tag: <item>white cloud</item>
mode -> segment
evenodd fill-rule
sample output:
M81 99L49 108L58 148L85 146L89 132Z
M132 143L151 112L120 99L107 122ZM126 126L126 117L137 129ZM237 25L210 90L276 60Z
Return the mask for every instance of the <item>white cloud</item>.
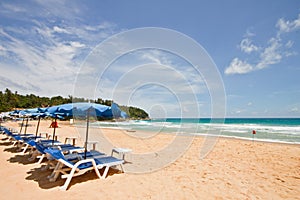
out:
M84 28L85 30L90 31L108 30L109 29L115 28L116 26L115 24L107 21L105 21L97 25L92 26L90 25L85 25Z
M7 3L3 3L2 5L5 11L6 9L6 12L27 12L25 11L27 10L22 7L18 5L14 4L15 5Z
M254 52L259 50L259 49L256 45L252 44L252 41L248 38L246 38L242 40L240 44L240 48L243 52L248 53Z
M279 30L279 33L290 32L300 28L300 14L299 14L297 19L296 19L292 21L285 20L282 18L279 19L276 25L276 26Z
M30 24L23 27L6 26L4 30L0 28L0 37L1 41L0 52L0 56L14 56L9 60L10 64L0 61L1 75L7 77L13 77L11 81L1 81L0 86L3 88L7 87L22 93L34 93L40 95L45 95L72 94L72 90L74 86L74 82L78 70L82 61L92 47L92 39L98 38L99 42L103 37L98 37L103 32L106 32L104 24L101 30L90 31L84 30L82 34L88 36L84 38L79 37L77 30L83 30L84 25L78 25L70 29L71 26L60 26L59 24L54 27L42 20L38 21L33 19L28 22ZM68 33L68 37L65 37L65 34L55 34L57 33ZM105 27L109 27L107 23ZM18 80L16 83L14 80Z
M299 108L297 107L293 107L291 110L291 112L299 112Z
M254 34L250 28L249 27L246 31L245 35L243 36L246 37L246 38L255 36L255 32Z
M85 66L90 67L89 72L93 73L93 75L82 74L82 71L79 72L78 82L85 82L77 87L76 86L75 96L100 96L106 99L113 99L117 102L124 105L133 105L141 107L149 111L154 103L163 107L168 111L167 116L181 116L181 112L185 114L189 113L189 116L196 115L198 110L198 97L205 98L202 96L210 97L207 90L205 83L200 74L190 65L182 61L177 56L165 51L153 49L145 49L135 51L125 54L106 67L100 64L101 54L100 51L95 50L95 59L88 59L82 69L85 74ZM207 109L206 106L203 110Z
M231 115L234 116L241 116L245 113L247 113L247 110L239 108L236 108L231 111L230 112Z
M271 37L268 42L266 47L259 47L253 44L251 39L249 39L250 35L247 29L247 38L245 38L241 41L239 46L242 52L249 54L253 52L258 52L259 57L251 63L244 61L239 58L234 58L231 62L229 66L225 70L225 74L243 74L258 70L264 69L272 65L280 63L283 58L295 55L298 53L293 51L288 50L293 47L294 42L291 40L284 42L281 36L282 33L286 33L294 31L300 28L300 13L297 19L290 21L286 21L282 18L278 20L276 26L278 30L275 37Z
M294 42L290 40L284 45L288 48L291 48L293 46Z
M36 16L44 18L46 17L63 19L72 21L73 20L80 20L80 15L82 15L85 11L86 13L86 8L84 4L79 4L75 1L55 0L50 0L46 1L42 0L34 0L36 9L36 12L33 13L34 16Z
M1 44L0 46L0 56L6 57L7 56L7 52L6 48L4 48Z
M260 70L266 68L270 66L279 63L282 59L284 54L285 53L280 50L280 48L282 45L279 39L275 38L271 38L269 41L269 45L263 49L264 50L260 52L260 59L257 64L251 64L245 61L243 61L238 58L234 58L231 62L229 66L225 69L225 74L229 75L230 74L245 74L256 70Z
M104 24L88 25L83 24L79 24L75 26L65 26L62 31L64 31L64 33L68 34L73 37L75 37L81 40L86 42L86 46L87 44L91 44L94 46L110 36L116 33L117 26L114 23L104 22Z
M77 41L71 41L70 44L72 47L78 48L82 48L86 46L86 45Z
M58 43L53 46L48 46L48 48L43 50L42 52L34 46L30 46L24 42L16 39L15 43L10 43L10 51L14 53L20 60L19 65L26 67L30 72L36 75L47 79L47 76L50 80L53 76L53 80L61 78L65 76L75 75L74 74L73 70L76 69L76 63L74 63L73 59L76 54L76 48L66 44L62 44ZM56 72L58 72L65 72L62 74ZM13 71L16 69L12 68L11 70ZM27 77L23 77L24 79L29 78Z
M66 29L56 26L54 26L53 29L54 32L60 33L64 33L69 34L69 30L68 32Z
M269 46L265 48L263 52L260 55L261 60L260 61L256 66L257 69L262 69L267 67L270 65L276 64L280 62L281 61L283 52L281 50L280 52L281 43L279 39L275 38L271 38L269 41Z
M245 74L250 72L254 70L254 67L248 63L244 61L239 60L238 58L234 58L231 62L229 66L229 67L226 68L225 73L226 74Z
M142 59L149 60L151 62L159 64L162 64L162 62L160 58L156 55L155 55L152 53L144 53L141 57Z

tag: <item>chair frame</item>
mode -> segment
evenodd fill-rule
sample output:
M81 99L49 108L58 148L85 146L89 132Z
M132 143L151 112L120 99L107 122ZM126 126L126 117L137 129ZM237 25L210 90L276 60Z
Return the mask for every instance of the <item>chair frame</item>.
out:
M83 160L82 155L76 154L77 153L73 154L73 158L63 155L61 151L60 154L59 159L57 156L53 156L49 150L46 150L46 154L47 153L54 157L58 162L50 176L48 176L49 180L49 181L53 182L56 181L60 174L62 179L66 179L64 185L60 187L60 190L66 191L73 177L79 176L91 170L94 170L99 179L105 179L108 173L110 167L120 165L121 167L122 173L123 171L123 166L124 160L118 159L114 157L103 154L102 156L95 158L91 157L84 159ZM101 169L104 168L104 171L102 175L100 174L99 170ZM86 166L81 167L79 166L86 164ZM74 161L74 158L78 160ZM67 172L70 171L69 173Z

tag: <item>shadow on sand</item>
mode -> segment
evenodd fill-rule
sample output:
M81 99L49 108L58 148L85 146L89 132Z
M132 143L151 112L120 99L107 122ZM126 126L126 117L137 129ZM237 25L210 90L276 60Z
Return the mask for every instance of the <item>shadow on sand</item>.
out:
M45 189L51 189L57 187L63 186L63 183L64 185L66 179L61 179L60 177L54 182L50 182L48 178L48 177L52 172L52 170L44 170L45 166L44 164L43 166L36 168L32 169L26 173L30 176L26 176L26 180L32 180L37 182L40 188ZM94 170L92 170L82 175L75 177L73 177L70 184L68 188L68 190L72 188L72 186L78 184L93 180L99 179ZM115 169L110 169L108 175L109 176L111 176L118 173L122 173L119 170ZM100 170L100 174L102 174L104 170Z
M19 147L15 146L7 148L5 148L4 151L14 153L20 153L22 151Z
M5 141L6 142L2 142L1 141L0 146L11 146L13 144L9 141ZM3 141L5 140L1 140Z
M30 156L31 155L26 154L28 155L15 155L15 156L10 158L10 159L7 160L12 163L17 163L25 165L37 163L35 161L31 161L29 160Z

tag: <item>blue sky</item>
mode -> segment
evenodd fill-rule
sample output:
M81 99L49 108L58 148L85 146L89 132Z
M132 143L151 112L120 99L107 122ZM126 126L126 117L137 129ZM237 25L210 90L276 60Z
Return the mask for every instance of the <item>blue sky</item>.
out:
M79 74L87 80L92 80L95 68L84 67L89 64L89 55L102 42L117 34L137 28L154 27L170 29L183 34L200 44L209 55L217 68L224 84L226 99L226 117L300 117L300 39L300 0L251 1L162 1L99 1L30 0L26 1L0 1L0 85L2 89L9 88L22 94L32 93L43 96L65 95L74 95L74 87ZM198 76L190 64L176 55L155 49L127 53L113 62L97 82L82 81L82 96L91 97L113 98L117 103L134 105L144 108L154 117L195 117L210 116L213 109L210 100L212 93L205 77ZM137 85L143 80L148 80L148 84ZM136 85L127 85L133 81ZM83 91L92 91L87 94Z

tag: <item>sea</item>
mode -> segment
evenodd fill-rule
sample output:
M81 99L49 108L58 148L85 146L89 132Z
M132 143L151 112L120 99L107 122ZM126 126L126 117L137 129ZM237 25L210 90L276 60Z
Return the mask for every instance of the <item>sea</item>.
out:
M137 120L132 120L116 122L97 122L90 125L95 126L99 126L103 128L123 129L129 132L139 131L159 132L173 134L195 135L206 136L225 137L242 139L247 140L283 143L300 144L300 118L235 118L217 119L203 118L199 119L193 118L167 118L165 119Z

